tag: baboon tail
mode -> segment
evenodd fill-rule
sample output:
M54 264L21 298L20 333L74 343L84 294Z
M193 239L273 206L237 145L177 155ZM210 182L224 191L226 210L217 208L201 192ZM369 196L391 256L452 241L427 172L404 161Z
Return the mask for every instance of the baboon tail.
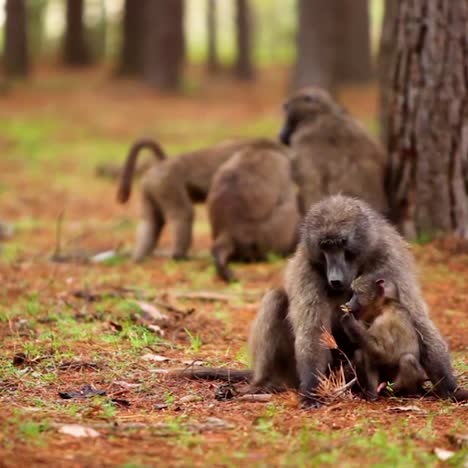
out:
M252 370L247 369L243 370L224 368L195 368L191 367L191 368L175 370L170 374L191 379L210 380L217 380L228 381L233 383L242 382L247 382L251 381L253 374Z
M129 198L131 193L131 186L136 163L140 150L145 148L151 150L154 156L157 160L162 161L166 159L166 154L162 148L155 140L149 139L140 139L133 143L128 154L121 176L117 194L117 201L124 204Z

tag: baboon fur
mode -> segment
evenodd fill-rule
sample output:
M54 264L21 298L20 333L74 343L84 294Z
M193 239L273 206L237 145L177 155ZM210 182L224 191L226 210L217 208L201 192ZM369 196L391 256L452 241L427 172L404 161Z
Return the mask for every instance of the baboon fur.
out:
M214 177L207 201L209 217L211 223L213 243L212 251L218 274L225 281L233 280L234 276L228 265L230 258L245 261L258 261L264 259L269 252L285 255L291 252L297 242L299 219L296 190L291 177L290 161L286 147L268 140L259 140L249 145L245 146L221 166Z
M380 213L387 213L387 203L384 188L384 181L386 158L384 150L355 119L333 100L327 92L318 88L305 88L292 95L284 104L285 120L280 136L282 142L290 146L293 151L292 160L293 176L299 188L301 209L304 215L310 206L328 195L340 194L357 197L367 202Z
M395 285L386 279L380 274L360 276L353 281L351 287L353 296L350 301L342 307L344 313L341 320L345 332L349 338L358 348L355 353L354 359L359 383L364 392L365 397L370 400L377 399L379 391L386 386L385 382L393 382L393 392L414 395L421 394L422 384L427 377L419 361L420 357L420 347L418 335L410 319L409 313L402 305L398 297L398 291Z
M141 182L141 219L137 230L136 241L133 254L134 261L141 261L154 250L164 225L168 223L172 229L172 239L171 256L176 259L181 259L186 257L192 241L192 227L194 216L193 204L205 201L214 175L218 168L238 150L253 140L247 140L226 142L210 147L182 154L178 157L168 158L158 143L149 139L137 141L132 145L123 169L118 190L117 198L120 203L125 203L130 197L132 180L139 152L144 148L150 149L159 162L151 166L143 176Z
M285 274L285 293L289 305L287 315L294 339L290 352L292 366L295 359L301 397L305 406L319 405L314 396L320 374L326 373L331 361L331 351L321 344L323 329L331 331L336 338L343 335L340 305L349 299L351 282L359 275L370 275L377 272L396 286L401 304L408 313L411 323L418 333L421 363L439 395L446 397L453 396L457 388L451 365L447 346L428 314L427 307L422 296L415 270L414 260L405 241L389 223L366 203L353 198L338 195L327 198L311 207L303 224L300 242L293 257L290 261ZM272 307L268 300L260 309L260 317L252 331L253 347L263 346L265 354L255 359L253 384L270 381L271 364L267 356L274 356L278 336L265 336L265 327L272 329L280 325L274 325L286 312L278 306ZM340 340L336 340L340 348L348 345ZM262 342L256 344L257 335Z

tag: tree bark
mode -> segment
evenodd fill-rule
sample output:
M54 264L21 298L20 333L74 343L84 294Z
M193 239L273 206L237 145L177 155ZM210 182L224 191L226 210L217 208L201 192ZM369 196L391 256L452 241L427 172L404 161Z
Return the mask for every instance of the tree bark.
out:
M219 60L217 46L217 0L208 0L207 5L207 69L210 74L216 74L219 70Z
M396 30L398 15L398 2L394 0L385 0L385 9L379 48L378 69L379 93L379 110L380 136L384 145L388 145L387 124L388 108L392 83L393 80L392 73L395 67L394 61L396 54L395 40L396 36Z
M340 45L337 49L337 76L341 83L364 83L370 81L372 77L372 67L370 37L369 10L368 0L341 0L339 8L339 15L335 20L335 27L338 28L340 36Z
M66 65L75 66L83 66L91 64L91 56L88 45L85 39L85 31L83 19L84 13L84 0L67 0L66 7L66 25L64 41L64 45L63 60Z
M144 58L144 76L149 84L162 90L170 91L179 89L181 85L183 64L185 53L184 30L183 26L184 10L183 0L148 0L146 19L146 34Z
M120 54L120 64L118 70L119 74L127 76L143 76L144 66L145 29L146 25L147 0L125 0L122 28L122 44Z
M419 236L428 237L439 233L454 232L468 238L468 51L467 45L468 4L466 0L401 0L398 7L394 41L396 52L392 73L391 92L387 111L389 162L387 185L393 218L397 221L406 236L412 238Z
M4 66L6 75L13 77L23 77L28 76L29 68L27 32L26 17L26 10L24 0L7 0L6 5L6 17L4 43Z
M237 77L243 80L252 80L254 77L254 67L252 61L252 16L250 6L248 0L236 0L236 35L237 53L235 67L235 73Z
M339 16L340 0L298 0L298 17L297 52L296 64L293 81L293 88L300 88L306 86L318 86L333 92L336 86L338 65L337 52L339 45L339 28L336 21Z

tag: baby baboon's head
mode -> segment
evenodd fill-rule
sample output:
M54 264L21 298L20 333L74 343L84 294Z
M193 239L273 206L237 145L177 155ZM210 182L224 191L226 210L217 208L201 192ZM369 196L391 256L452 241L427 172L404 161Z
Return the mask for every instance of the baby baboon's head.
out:
M352 282L351 287L353 294L351 299L346 305L349 311L359 316L366 312L372 312L373 315L378 314L382 307L390 300L397 300L397 289L394 283L378 276L360 276Z
M330 114L341 115L344 111L332 98L324 89L310 87L302 89L295 93L285 102L283 106L285 113L285 121L279 137L282 143L289 145L291 137L299 124L306 121L314 120L322 115Z

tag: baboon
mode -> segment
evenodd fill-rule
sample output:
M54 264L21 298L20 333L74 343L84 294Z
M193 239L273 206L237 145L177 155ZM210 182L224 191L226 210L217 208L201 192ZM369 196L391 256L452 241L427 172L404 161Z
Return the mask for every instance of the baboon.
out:
M341 195L335 195L324 199L311 207L302 225L299 243L286 269L284 287L271 291L265 295L250 334L250 347L253 357L253 375L250 381L252 388L290 385L299 389L303 407L316 407L321 404L314 396L320 376L326 373L332 361L332 351L320 343L323 329L331 331L340 349L349 354L356 349L348 340L342 326L340 306L351 298L351 283L357 276L378 273L397 288L401 305L407 312L412 325L418 334L421 364L439 396L452 398L457 401L468 400L468 390L458 389L451 365L447 346L428 314L415 271L414 259L405 241L387 221L364 201ZM196 371L187 374L196 377Z
M229 259L248 261L261 261L270 252L284 255L292 251L297 241L299 218L296 192L291 176L289 155L283 146L268 140L258 140L251 144L245 146L220 167L214 177L207 200L209 217L211 223L213 243L212 252L218 274L225 282L236 279L228 266Z
M342 326L350 341L358 347L354 356L358 380L366 398L370 400L376 400L380 390L385 387L387 381L393 382L393 390L397 393L402 392L413 395L421 393L421 384L428 378L419 362L420 352L420 347L417 333L410 319L409 313L404 309L399 300L397 288L395 284L384 279L381 274L357 277L351 284L352 294L351 300L341 307L344 313L341 319Z
M357 197L366 201L375 209L381 213L386 213L387 205L384 188L384 180L386 157L383 149L354 118L335 102L327 92L318 88L305 88L292 95L284 104L285 120L279 139L293 150L292 162L293 176L299 188L301 210L304 215L310 206L327 195L340 194Z
M141 218L137 231L136 242L133 254L133 260L138 262L151 253L157 243L163 227L167 221L173 230L171 255L175 259L185 258L192 242L193 203L202 202L206 200L213 176L217 169L238 150L252 141L248 140L226 142L210 147L183 154L177 157L166 159L166 155L158 143L149 139L136 141L131 147L124 166L117 194L117 198L120 203L124 203L130 198L132 179L139 152L142 148L148 148L160 162L153 165L143 176L141 182L142 213Z

